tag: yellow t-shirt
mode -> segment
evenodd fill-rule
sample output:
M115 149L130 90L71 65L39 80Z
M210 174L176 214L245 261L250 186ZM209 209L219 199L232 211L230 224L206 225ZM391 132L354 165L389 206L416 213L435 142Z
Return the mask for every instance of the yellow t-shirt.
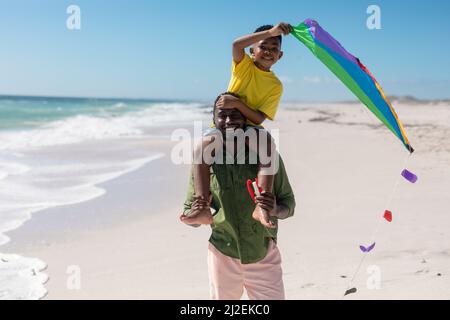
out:
M264 71L258 68L248 54L245 54L244 58L241 62L237 64L233 61L232 66L232 75L228 87L228 91L235 93L240 96L241 100L249 107L254 110L260 111L266 115L268 119L273 120L275 116L282 93L283 89L281 81L278 79L272 71ZM248 124L254 124L248 120Z

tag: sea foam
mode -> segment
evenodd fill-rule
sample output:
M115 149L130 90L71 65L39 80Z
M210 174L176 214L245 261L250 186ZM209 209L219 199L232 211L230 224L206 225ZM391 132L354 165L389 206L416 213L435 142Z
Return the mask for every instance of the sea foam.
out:
M58 164L58 161L44 161L45 164L27 165L21 164L0 162L4 178L0 182L0 245L7 243L10 239L4 233L20 227L23 223L30 219L34 213L53 207L69 205L91 200L104 194L105 190L97 185L121 176L135 170L152 161L161 158L164 154L158 153L147 157L135 158L124 161L123 159L110 159L88 158L84 158L82 163L78 163L76 159L71 163ZM42 272L45 268L45 264L42 260L13 255L5 255L0 253L0 299L33 299L42 298L47 292L44 285L47 276ZM24 160L23 156L20 160Z

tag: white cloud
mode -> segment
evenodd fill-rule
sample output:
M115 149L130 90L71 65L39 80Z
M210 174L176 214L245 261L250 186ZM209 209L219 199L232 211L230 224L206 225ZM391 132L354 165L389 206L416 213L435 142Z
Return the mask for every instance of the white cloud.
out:
M304 76L303 78L303 82L307 83L308 84L318 84L322 82L322 79L318 76Z
M291 78L287 76L278 76L279 80L284 84L289 84L294 82L295 81Z
M327 77L313 76L304 76L302 80L303 80L304 83L313 85L325 83L325 84L338 83L339 83L339 80L335 77L331 77L325 76Z

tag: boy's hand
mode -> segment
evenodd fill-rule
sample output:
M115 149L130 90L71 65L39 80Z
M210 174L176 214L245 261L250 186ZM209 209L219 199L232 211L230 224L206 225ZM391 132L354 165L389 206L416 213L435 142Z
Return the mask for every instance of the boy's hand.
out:
M240 99L231 95L225 94L226 95L222 95L217 102L216 106L221 109L235 109L235 108L239 110L239 104L241 101Z
M269 30L269 32L273 38L274 37L281 35L288 35L293 29L291 25L287 23L282 22L280 23Z

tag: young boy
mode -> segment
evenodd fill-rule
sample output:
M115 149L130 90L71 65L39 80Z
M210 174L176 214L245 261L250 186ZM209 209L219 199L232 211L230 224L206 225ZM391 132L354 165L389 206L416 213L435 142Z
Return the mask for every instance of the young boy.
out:
M292 27L286 23L280 23L275 26L267 25L260 27L252 34L246 35L237 39L233 43L233 51L232 75L227 91L237 94L240 99L230 95L223 95L217 103L217 107L237 109L247 118L248 125L263 131L268 141L268 156L272 158L271 150L275 149L270 136L260 125L267 118L274 119L282 93L282 84L270 69L283 55L281 48L282 39L281 35L287 35L292 31ZM210 166L204 162L194 165L194 173L195 195L201 199L209 199L210 189ZM272 192L274 174L263 167L273 166L273 161L267 164L261 165L257 175L259 184L263 191ZM270 221L268 211L257 204L252 215L254 219L260 221L265 227L274 228L274 224ZM202 159L201 153L212 141L205 138L195 152L195 157ZM211 215L210 209L207 207L198 214L207 216ZM245 48L250 46L251 57L245 53Z

